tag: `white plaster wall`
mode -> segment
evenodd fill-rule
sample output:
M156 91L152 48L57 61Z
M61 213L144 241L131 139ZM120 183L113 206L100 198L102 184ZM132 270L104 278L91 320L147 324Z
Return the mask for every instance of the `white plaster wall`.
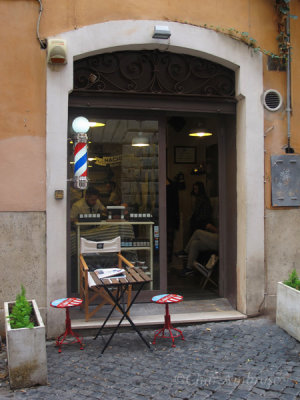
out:
M238 275L238 309L245 313L255 313L263 295L264 258L263 181L263 114L260 98L263 90L262 77L262 58L260 54L255 54L245 45L222 34L201 28L173 22L159 21L128 20L124 21L113 21L89 26L55 36L66 39L68 44L68 65L48 68L47 77L47 264L48 302L55 297L63 297L66 293L66 201L54 202L54 189L66 190L67 144L67 110L68 94L72 90L73 76L73 60L86 57L94 54L120 50L157 49L199 56L224 65L236 71L236 94L245 99L238 104L237 127L237 159L238 173L237 177L238 241L237 265ZM172 34L169 40L152 39L153 26L168 24ZM48 334L51 335L57 331L57 310L49 310L48 321Z
M50 302L55 299L66 297L67 293L67 266L66 233L66 200L67 178L67 135L68 101L68 88L65 83L70 80L66 76L67 69L59 70L49 68L47 76L47 130L46 134L47 182L47 270L47 302L48 306L47 315L47 333L48 337L54 337L63 332L65 313L64 309L60 310L50 307ZM54 194L55 190L63 190L65 195L63 200L55 200Z

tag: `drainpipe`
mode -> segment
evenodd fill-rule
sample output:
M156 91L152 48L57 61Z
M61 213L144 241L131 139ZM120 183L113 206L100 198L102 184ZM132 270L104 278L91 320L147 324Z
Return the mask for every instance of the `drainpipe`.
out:
M286 24L286 31L288 39L288 43L287 64L287 104L286 108L287 118L287 138L288 142L287 144L286 153L294 153L294 149L290 147L290 143L291 133L290 129L291 111L292 111L291 106L291 59L290 38L290 10L287 15Z

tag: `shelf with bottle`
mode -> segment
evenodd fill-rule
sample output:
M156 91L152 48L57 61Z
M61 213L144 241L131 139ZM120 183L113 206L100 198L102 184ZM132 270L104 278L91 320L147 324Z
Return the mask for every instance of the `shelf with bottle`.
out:
M122 238L121 241L121 247L124 248L131 248L129 247L135 248L139 247L140 248L149 248L150 246L150 239L148 238L137 238L133 239L129 238Z

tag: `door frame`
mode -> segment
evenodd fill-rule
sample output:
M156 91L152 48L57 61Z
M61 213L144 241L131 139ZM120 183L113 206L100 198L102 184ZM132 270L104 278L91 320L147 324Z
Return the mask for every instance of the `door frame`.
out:
M160 241L159 261L160 277L160 287L156 290L148 290L140 293L139 302L149 301L154 296L162 292L167 292L168 283L167 278L167 237L166 204L166 189L165 185L166 177L166 139L167 119L175 114L178 116L183 116L191 118L201 118L204 114L201 110L202 104L198 105L199 112L186 112L185 107L185 103L180 99L174 102L176 106L174 111L152 111L147 110L147 103L140 106L139 110L132 109L136 101L131 102L127 99L126 103L129 109L112 108L108 109L95 107L93 99L89 100L90 107L81 106L77 96L75 95L76 100L75 105L68 108L72 110L73 117L80 115L74 111L84 109L84 115L88 117L97 111L103 119L125 119L144 120L146 119L158 121L159 167L159 219ZM217 134L218 138L219 178L219 222L220 236L219 251L220 255L219 270L219 297L224 297L228 298L233 306L236 307L236 254L236 231L235 224L231 222L236 220L236 216L231 211L228 215L228 204L227 200L228 194L226 188L227 177L225 172L226 168L226 134L222 127ZM210 112L215 111L217 119L221 120L222 116L228 115L235 117L232 110L227 109L225 113L220 115L216 113L218 108L221 103L217 102ZM227 238L230 237L231 247L231 251L227 251ZM168 105L169 110L172 110L172 99ZM79 97L88 100L88 96L84 95ZM226 221L231 221L228 227ZM229 283L228 276L232 277ZM235 205L232 210L236 211ZM236 181L234 178L233 182L235 185ZM71 99L71 104L74 104ZM179 104L181 104L181 110Z

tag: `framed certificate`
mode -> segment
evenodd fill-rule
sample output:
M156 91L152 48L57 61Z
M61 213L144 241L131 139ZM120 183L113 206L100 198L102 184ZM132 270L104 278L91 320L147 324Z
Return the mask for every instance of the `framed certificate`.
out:
M174 162L178 164L193 164L197 162L196 157L196 152L197 148L193 146L175 146L174 149Z

